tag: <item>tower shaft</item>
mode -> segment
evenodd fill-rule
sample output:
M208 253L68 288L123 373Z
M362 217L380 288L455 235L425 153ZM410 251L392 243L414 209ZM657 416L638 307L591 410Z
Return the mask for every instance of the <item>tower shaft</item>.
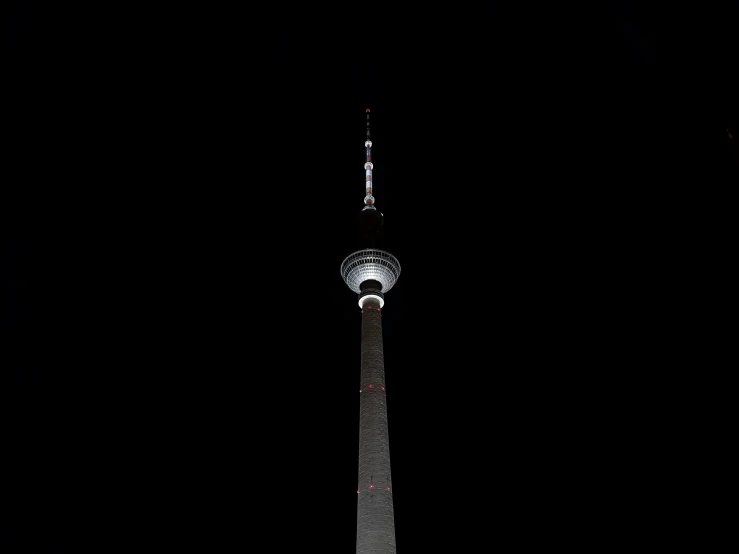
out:
M363 300L362 313L359 447L358 493L356 554L395 554L396 549L388 429L387 408L380 303L378 297L368 297Z

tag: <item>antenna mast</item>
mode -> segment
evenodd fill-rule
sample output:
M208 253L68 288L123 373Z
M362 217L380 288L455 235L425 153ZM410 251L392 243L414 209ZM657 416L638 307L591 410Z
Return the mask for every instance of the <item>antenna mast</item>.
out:
M373 165L371 159L371 151L372 143L370 139L370 111L369 107L366 111L367 122L365 148L366 152L366 161L364 165L366 176L366 195L364 199L365 206L364 206L363 210L372 209L372 210L376 209L374 206L374 197L372 194L372 173Z

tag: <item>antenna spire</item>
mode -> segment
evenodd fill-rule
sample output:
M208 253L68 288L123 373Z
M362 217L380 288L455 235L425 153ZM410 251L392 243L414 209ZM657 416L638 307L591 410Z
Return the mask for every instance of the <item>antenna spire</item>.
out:
M362 210L371 209L376 209L374 206L374 198L372 194L372 172L373 166L371 158L371 151L372 143L370 139L370 111L369 107L366 111L367 122L365 148L366 152L366 160L364 166L366 174L366 195L364 199L365 206Z

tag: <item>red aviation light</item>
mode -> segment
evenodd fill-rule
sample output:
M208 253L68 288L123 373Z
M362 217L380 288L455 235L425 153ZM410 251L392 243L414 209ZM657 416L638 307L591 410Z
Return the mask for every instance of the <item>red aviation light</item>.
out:
M366 386L369 389L375 389L375 388L374 384L370 384ZM385 391L385 389L384 385L380 385L379 388L383 391ZM363 389L359 389L360 394L362 391L363 393Z
M376 488L374 484L370 484L367 490ZM362 489L358 489L356 494L360 494L362 491ZM392 489L388 486L387 488L386 486L386 490L389 491Z

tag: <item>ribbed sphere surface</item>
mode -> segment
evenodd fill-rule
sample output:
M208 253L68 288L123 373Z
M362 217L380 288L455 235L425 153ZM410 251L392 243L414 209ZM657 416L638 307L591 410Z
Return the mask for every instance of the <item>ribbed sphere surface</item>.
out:
M401 269L399 262L394 256L382 250L376 249L364 249L347 256L342 263L340 271L343 279L350 288L357 293L361 292L360 286L362 282L372 279L378 281L382 286L382 292L384 293L390 290L399 277Z

